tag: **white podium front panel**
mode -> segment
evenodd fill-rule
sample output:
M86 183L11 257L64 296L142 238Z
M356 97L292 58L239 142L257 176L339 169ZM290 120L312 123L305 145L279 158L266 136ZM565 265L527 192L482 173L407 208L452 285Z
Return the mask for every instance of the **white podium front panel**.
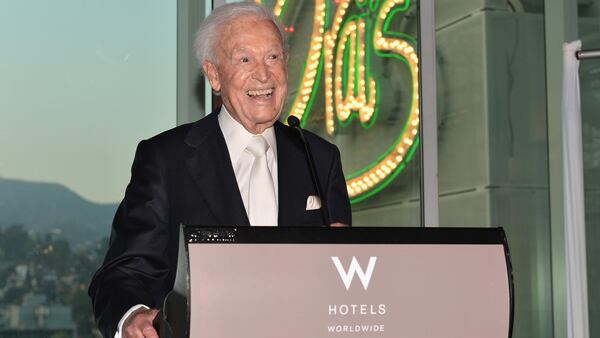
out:
M189 337L222 338L258 337L262 338L355 337L505 338L509 336L511 300L507 263L503 244L294 244L234 243L228 244L188 243L188 252L192 263L189 269L191 288Z

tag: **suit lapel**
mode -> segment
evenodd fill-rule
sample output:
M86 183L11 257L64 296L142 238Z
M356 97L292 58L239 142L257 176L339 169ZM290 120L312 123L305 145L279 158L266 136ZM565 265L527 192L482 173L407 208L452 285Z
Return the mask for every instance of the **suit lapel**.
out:
M308 181L303 177L308 174L308 170L305 157L301 143L296 131L283 125L279 122L275 122L275 132L277 141L278 181L278 194L279 198L278 213L278 223L281 225L297 225L301 215L300 213L304 212L307 195L307 189L312 190L312 186L308 187L305 184L312 181Z
M224 137L218 124L218 113L214 112L193 125L186 139L186 143L190 146L190 152L187 156L186 165L209 209L217 219L220 226L233 226L250 225L241 197Z

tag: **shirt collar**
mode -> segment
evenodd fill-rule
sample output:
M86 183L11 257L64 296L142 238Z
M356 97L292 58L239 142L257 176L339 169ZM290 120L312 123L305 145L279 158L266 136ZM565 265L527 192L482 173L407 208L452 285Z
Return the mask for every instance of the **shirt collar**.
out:
M218 122L224 136L232 162L235 165L248 144L249 144L250 140L254 135L245 129L239 122L235 120L223 105L218 118ZM274 159L277 159L276 139L273 125L264 131L262 135L266 140L272 152Z

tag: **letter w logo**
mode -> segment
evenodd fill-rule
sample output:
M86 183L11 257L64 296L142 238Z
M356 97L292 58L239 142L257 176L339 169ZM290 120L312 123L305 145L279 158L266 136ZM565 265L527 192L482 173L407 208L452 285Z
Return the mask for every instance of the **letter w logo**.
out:
M345 286L348 291L350 287L355 274L357 274L365 290L367 290L376 263L377 257L370 257L366 272L362 269L355 257L353 255L348 271L345 271L340 260L338 256L332 256L331 258Z

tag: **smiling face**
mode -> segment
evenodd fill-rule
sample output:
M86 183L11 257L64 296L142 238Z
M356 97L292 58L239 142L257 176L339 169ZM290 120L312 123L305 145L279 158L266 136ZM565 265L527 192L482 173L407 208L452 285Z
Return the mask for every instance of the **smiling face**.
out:
M205 60L203 67L213 89L221 92L223 103L232 116L250 132L254 134L259 134L272 125L279 118L287 92L287 62L282 39L275 25L267 19L255 17L240 17L221 27L219 39L220 43L217 47L217 64Z

